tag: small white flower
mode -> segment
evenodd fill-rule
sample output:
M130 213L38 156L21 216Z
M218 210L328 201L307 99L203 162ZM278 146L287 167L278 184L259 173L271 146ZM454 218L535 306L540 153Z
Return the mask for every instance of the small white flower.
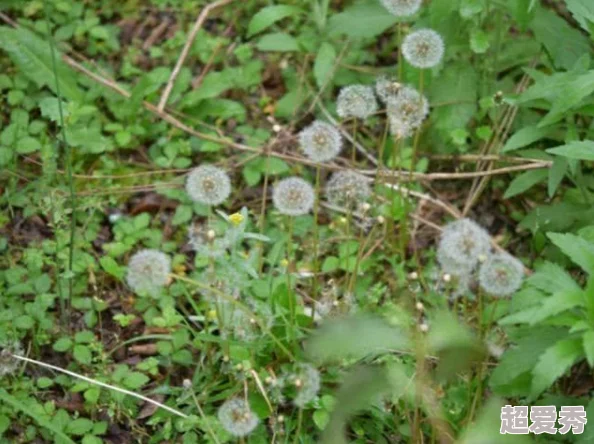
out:
M429 29L422 29L413 32L406 37L402 45L402 52L404 57L412 66L423 69L433 67L439 64L444 54L445 46L442 38L436 31Z

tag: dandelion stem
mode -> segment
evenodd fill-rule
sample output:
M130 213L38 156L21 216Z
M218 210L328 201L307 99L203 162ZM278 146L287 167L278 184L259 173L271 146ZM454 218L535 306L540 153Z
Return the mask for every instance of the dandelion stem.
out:
M289 335L291 339L294 339L295 317L295 302L292 289L291 282L291 267L293 259L292 255L293 229L293 219L291 216L287 216L288 235L287 246L287 266L286 270L287 284L287 293L289 309L290 321L290 330Z
M203 420L207 430L209 434L212 438L215 443L216 444L220 444L220 442L217 437L214 431L210 425L206 416L203 410L193 389L191 387L190 392L196 407L200 415Z
M319 269L319 260L318 256L319 252L319 228L318 224L320 200L321 170L319 163L316 167L315 192L315 198L313 211L314 215L314 228L313 251L313 271L312 294L312 299L317 302L318 286L317 276ZM314 315L314 310L312 310L312 322Z
M351 159L353 164L355 164L356 160L356 154L357 150L356 145L356 138L358 126L358 119L354 119L353 128L353 133L352 138L353 136L352 146Z
M265 170L263 187L261 203L261 209L260 213L259 222L258 221L260 235L264 235L265 225L266 220L265 216L267 204L267 195L269 183L269 173L270 153L270 149L268 146L266 150L265 165ZM264 261L264 242L260 242L260 254L259 256L258 271L260 275L262 272Z

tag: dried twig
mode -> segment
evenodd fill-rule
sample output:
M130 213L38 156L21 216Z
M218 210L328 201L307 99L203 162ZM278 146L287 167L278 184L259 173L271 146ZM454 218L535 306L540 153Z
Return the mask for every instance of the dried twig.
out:
M198 32L211 11L232 2L234 0L219 0L206 6L198 16L189 34L181 53L173 70L170 76L166 86L162 94L157 108L159 112L163 112L176 79L183 65Z

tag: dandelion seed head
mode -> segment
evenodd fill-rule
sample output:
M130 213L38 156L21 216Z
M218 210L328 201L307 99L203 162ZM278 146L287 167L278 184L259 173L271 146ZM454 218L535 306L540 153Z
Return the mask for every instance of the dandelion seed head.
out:
M305 155L315 162L324 162L335 158L339 153L342 147L342 138L340 133L334 126L322 121L317 120L299 133L299 139L300 145Z
M461 219L448 224L443 230L438 247L437 254L437 258L444 273L448 273L452 275L457 276L470 273L476 266L481 255L489 254L490 248L490 236L484 229L470 219Z
M347 170L335 172L327 183L325 191L329 202L338 206L350 208L355 208L370 198L372 193L370 185L366 177L353 171Z
M194 169L189 173L186 184L186 190L192 200L210 206L219 205L228 198L231 192L231 183L229 177L225 171L215 166L206 164Z
M410 16L414 14L421 8L422 0L381 0L382 5L393 15L399 17L405 17Z
M337 113L341 118L354 117L364 119L368 117L377 111L377 102L372 88L364 85L351 85L341 89L337 99Z
M412 66L423 69L433 67L439 64L444 55L445 47L443 39L440 34L430 29L420 29L409 34L404 40L402 46L402 53L404 57Z
M18 341L14 341L0 345L0 377L15 373L19 365L19 361L12 356L14 355L22 355L23 351L19 342Z
M387 103L391 98L395 98L402 87L400 83L392 79L385 76L381 76L376 80L375 89L376 93L379 98L383 103Z
M310 364L302 363L297 365L295 372L291 377L297 390L295 397L293 399L293 403L298 407L302 408L310 402L315 399L320 389L321 381L320 374L318 370Z
M399 133L404 137L408 137L414 129L418 128L426 118L429 112L429 104L426 98L416 90L414 88L406 86L401 88L397 95L388 99L387 112L391 127L392 133L397 136Z
M486 261L480 266L479 275L479 284L482 289L490 295L502 297L510 295L520 288L524 275L524 268L522 263L514 257L506 253L494 253L488 257Z
M154 295L169 282L169 275L171 271L171 261L169 256L157 250L145 249L134 254L129 260L126 280L129 286L137 293Z
M302 179L297 177L291 177L280 181L274 188L272 197L274 205L280 213L290 216L298 216L306 214L312 209L315 198L315 194L313 188L309 183Z
M218 419L225 430L235 437L243 437L249 435L257 426L259 421L256 415L251 409L249 405L245 400L238 398L232 398L223 403L218 411Z

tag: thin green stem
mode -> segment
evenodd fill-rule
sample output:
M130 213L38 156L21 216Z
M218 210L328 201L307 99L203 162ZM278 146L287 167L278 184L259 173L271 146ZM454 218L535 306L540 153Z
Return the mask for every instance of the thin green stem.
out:
M62 143L65 153L68 186L69 188L69 197L71 214L70 233L70 239L68 261L68 300L65 302L61 296L61 315L64 326L68 325L70 316L69 310L73 292L73 276L71 276L73 267L74 247L75 232L76 222L75 218L76 214L76 197L74 189L73 168L72 151L67 139L60 84L58 77L55 44L51 30L49 17L48 2L44 0L43 3L47 32L47 36L50 47L52 66L56 87L56 92L58 100L58 107L60 120Z
M289 337L293 339L294 338L295 320L296 317L295 312L295 302L293 293L292 289L291 278L291 267L293 260L292 253L293 231L293 219L291 216L287 216L288 235L287 246L287 261L288 261L286 270L287 286L287 294L289 307L290 325Z
M313 250L313 268L312 299L317 302L318 286L318 282L317 275L319 271L319 224L318 226L320 200L321 176L321 169L318 164L316 167L315 192L315 199L313 211L314 215L314 227ZM314 310L312 310L312 321L314 314Z
M265 166L265 170L263 187L261 203L261 209L260 213L259 222L258 221L260 235L264 235L266 221L265 216L267 204L267 198L269 182L269 168L270 158L269 147L266 151ZM264 262L264 242L260 242L259 246L260 250L258 268L259 275L262 271Z

